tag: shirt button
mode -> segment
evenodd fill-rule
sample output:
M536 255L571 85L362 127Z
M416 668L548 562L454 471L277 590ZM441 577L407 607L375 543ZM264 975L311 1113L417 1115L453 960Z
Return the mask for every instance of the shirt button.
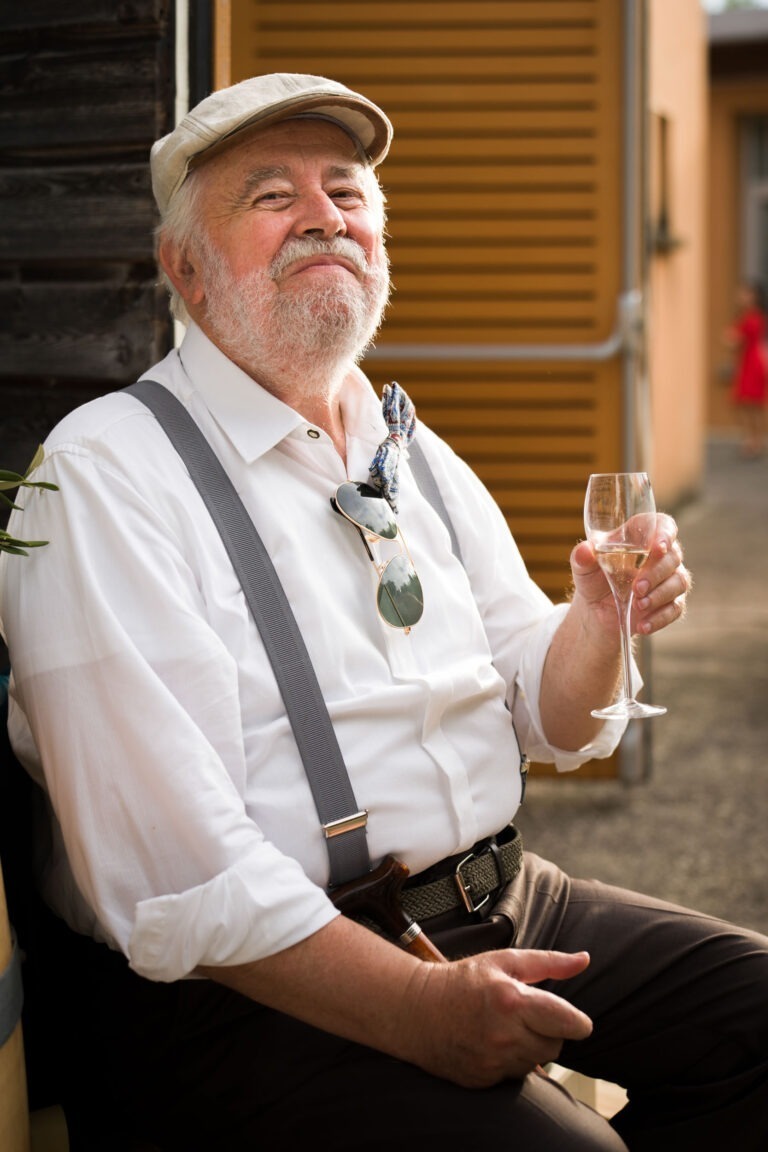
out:
M308 437L316 440L320 438L320 433L317 429L311 428L307 430Z

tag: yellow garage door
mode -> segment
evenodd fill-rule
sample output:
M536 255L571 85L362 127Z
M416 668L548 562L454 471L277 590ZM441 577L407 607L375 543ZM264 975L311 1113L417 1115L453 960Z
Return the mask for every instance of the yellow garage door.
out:
M364 367L376 385L396 378L415 401L418 413L470 463L496 496L534 578L555 599L563 599L569 582L568 553L582 533L583 494L590 472L620 469L627 444L621 384L626 365L616 333L618 303L627 285L623 260L623 114L625 62L620 0L504 0L455 4L445 0L303 3L280 0L237 0L231 7L230 42L220 36L220 61L230 53L230 77L218 73L218 83L268 71L297 71L328 75L364 93L383 107L394 123L394 144L381 172L388 203L394 296L380 340ZM615 774L616 764L591 765L592 774Z

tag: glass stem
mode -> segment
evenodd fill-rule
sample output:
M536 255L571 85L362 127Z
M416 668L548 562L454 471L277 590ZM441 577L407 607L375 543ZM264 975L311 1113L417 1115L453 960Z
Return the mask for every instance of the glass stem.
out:
M621 637L622 657L623 695L625 700L632 700L632 677L631 620L631 613L633 601L633 594L631 590L627 600L623 601L616 597L616 602L619 616Z

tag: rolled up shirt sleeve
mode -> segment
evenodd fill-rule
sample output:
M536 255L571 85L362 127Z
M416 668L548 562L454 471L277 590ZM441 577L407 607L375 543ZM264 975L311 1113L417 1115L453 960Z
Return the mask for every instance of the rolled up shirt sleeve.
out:
M194 971L199 965L218 966L241 964L283 950L321 929L339 913L320 889L308 884L298 864L285 858L266 842L259 849L203 884L179 893L142 900L136 905L135 922L126 950L132 968L141 975L157 981L172 981Z
M607 757L615 750L626 728L626 721L612 720L604 722L596 738L580 749L573 751L560 749L548 742L544 733L540 715L539 698L543 665L553 637L568 610L568 604L557 605L539 624L532 627L522 649L519 673L510 700L510 704L518 733L524 741L526 753L532 762L553 763L559 772L574 771L587 760ZM641 684L638 677L637 688Z

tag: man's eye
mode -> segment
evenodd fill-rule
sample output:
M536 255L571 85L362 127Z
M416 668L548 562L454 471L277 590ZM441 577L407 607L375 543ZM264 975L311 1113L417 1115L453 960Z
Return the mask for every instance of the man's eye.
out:
M257 195L254 199L254 203L259 204L263 204L278 203L289 198L288 192L272 190L274 191L263 192Z

